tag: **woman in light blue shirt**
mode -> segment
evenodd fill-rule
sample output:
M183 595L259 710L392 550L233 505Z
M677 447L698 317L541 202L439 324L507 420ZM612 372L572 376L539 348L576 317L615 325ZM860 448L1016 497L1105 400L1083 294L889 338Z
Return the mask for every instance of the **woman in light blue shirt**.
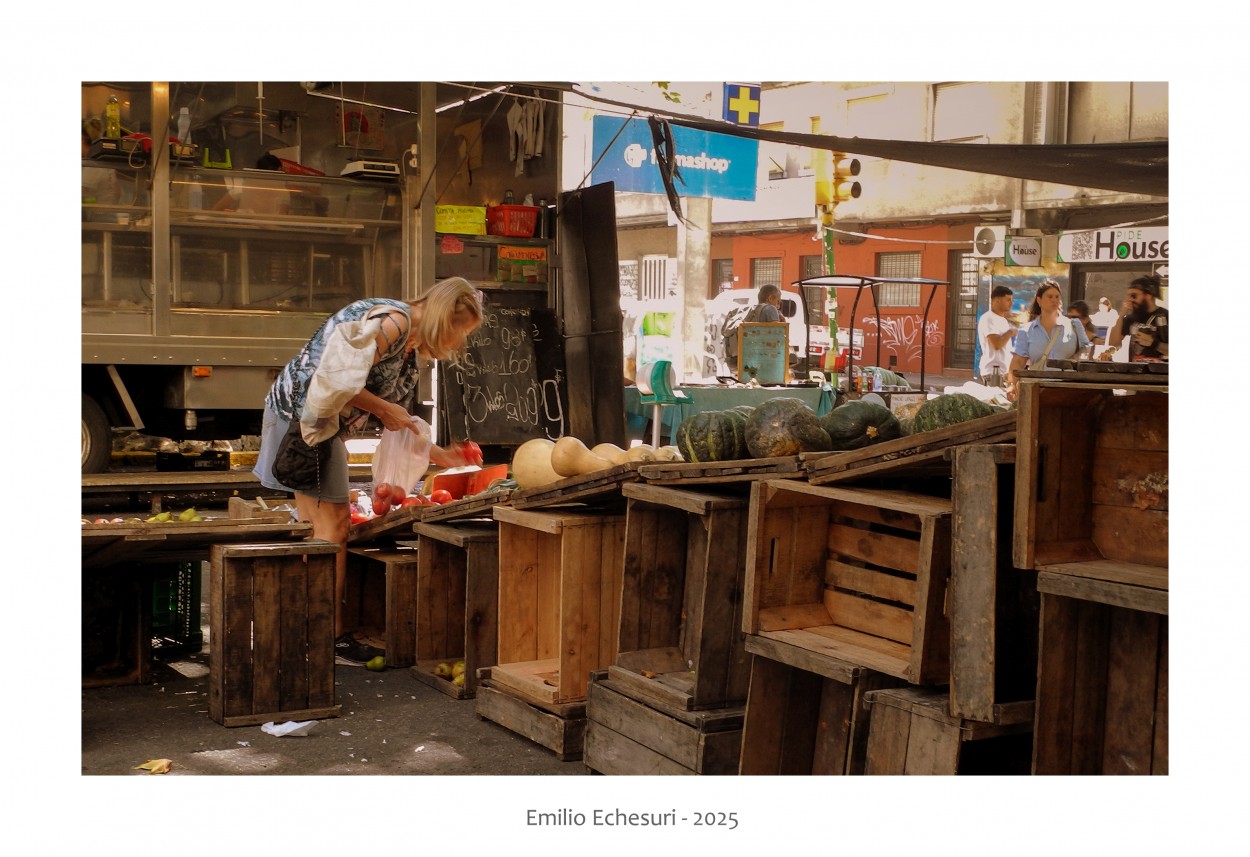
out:
M1079 320L1068 319L1062 313L1062 297L1059 285L1053 279L1046 279L1037 288L1029 313L1030 321L1019 331L1014 340L1012 361L1008 373L1008 398L1014 400L1016 373L1027 365L1044 367L1046 359L1072 359L1079 354L1088 358L1092 345Z

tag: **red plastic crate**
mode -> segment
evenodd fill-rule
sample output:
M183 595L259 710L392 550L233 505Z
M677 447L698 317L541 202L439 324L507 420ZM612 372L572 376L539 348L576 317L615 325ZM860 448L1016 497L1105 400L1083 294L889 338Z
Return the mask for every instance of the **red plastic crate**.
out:
M487 207L487 230L488 234L513 237L532 237L535 231L539 209L535 206L511 205L500 205Z

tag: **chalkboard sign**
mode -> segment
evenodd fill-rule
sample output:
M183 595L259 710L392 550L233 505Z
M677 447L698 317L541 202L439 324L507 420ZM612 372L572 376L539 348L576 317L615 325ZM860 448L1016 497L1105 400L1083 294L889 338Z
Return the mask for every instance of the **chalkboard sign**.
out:
M753 378L761 384L778 385L788 383L788 322L771 323L742 323L738 328L738 377L743 383Z
M531 305L545 303L545 292L487 291L483 324L470 336L465 354L458 361L441 364L441 402L445 427L451 440L472 440L480 444L517 445L535 437L558 438L564 434L567 394L559 324L552 310Z

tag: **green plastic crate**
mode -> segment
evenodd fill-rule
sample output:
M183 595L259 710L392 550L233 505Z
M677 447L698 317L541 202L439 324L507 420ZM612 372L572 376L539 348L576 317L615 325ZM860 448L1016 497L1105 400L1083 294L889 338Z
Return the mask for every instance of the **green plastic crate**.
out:
M203 644L201 624L201 562L167 563L157 567L152 578L152 640L154 648L200 649Z

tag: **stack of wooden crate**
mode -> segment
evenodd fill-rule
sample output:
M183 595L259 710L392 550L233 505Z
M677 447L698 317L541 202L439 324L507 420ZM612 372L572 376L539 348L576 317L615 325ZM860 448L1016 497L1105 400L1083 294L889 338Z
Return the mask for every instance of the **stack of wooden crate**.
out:
M627 504L616 661L591 679L584 764L603 774L725 774L737 772L749 665L742 634L743 572L745 558L747 500L744 494L630 483L622 488Z

